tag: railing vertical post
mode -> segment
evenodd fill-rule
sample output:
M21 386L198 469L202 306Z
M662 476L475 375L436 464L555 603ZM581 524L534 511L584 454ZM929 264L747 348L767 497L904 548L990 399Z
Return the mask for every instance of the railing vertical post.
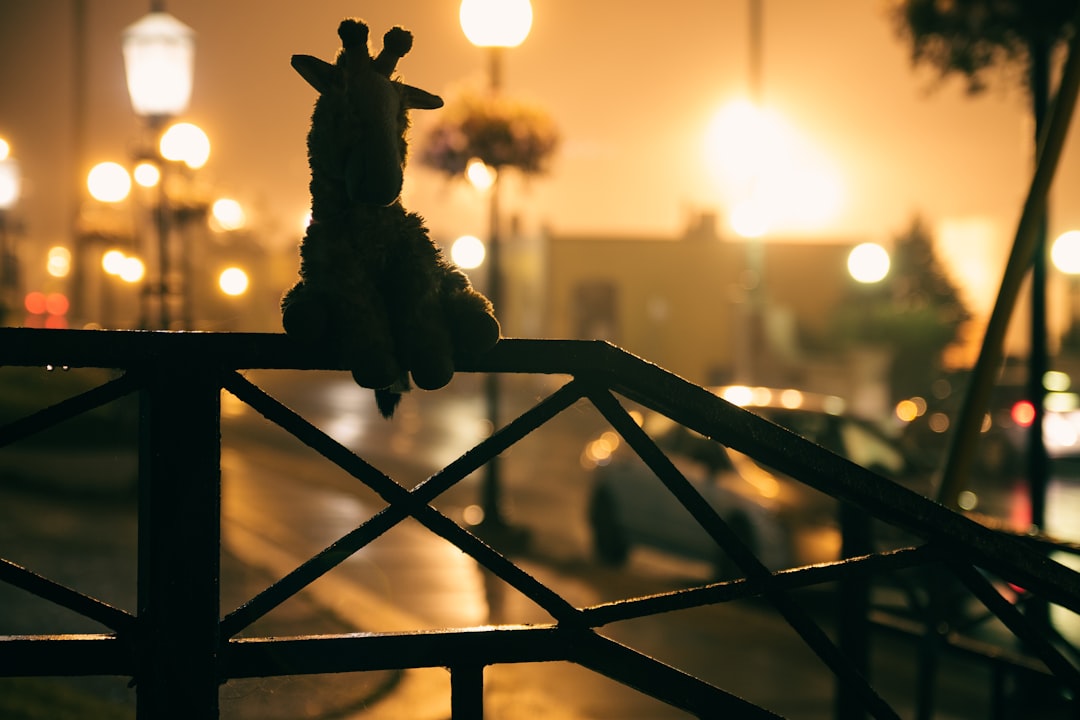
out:
M451 719L456 720L482 720L484 708L483 699L483 682L484 666L468 664L455 666L450 669L451 675Z
M141 396L139 504L138 614L137 720L202 720L218 718L219 651L220 507L220 387L216 374L190 365L199 362L194 357L145 369L151 375Z
M862 574L846 577L839 582L838 613L837 620L839 648L859 672L865 677L869 677L870 637L870 587L868 578ZM872 525L870 516L848 503L840 503L839 518L842 536L842 558L862 556L873 552ZM867 712L857 694L838 680L836 695L835 718L839 720L861 720L867 716Z

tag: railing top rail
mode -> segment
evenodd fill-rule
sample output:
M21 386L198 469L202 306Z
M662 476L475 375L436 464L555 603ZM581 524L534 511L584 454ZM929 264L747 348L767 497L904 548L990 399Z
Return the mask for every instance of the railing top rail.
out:
M0 366L60 366L128 369L156 363L189 362L193 359L227 369L290 369L347 370L346 365L335 362L326 354L304 346L282 333L209 332L118 330L62 330L8 327L0 329ZM561 340L526 340L504 339L479 362L458 366L461 371L489 371L519 373L577 374L603 370L621 355L634 362L645 362L605 341Z

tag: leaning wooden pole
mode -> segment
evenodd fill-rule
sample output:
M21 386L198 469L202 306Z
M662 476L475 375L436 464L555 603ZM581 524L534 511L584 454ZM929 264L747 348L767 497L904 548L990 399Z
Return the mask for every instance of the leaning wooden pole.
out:
M952 439L937 500L955 508L962 481L968 475L983 418L988 406L995 375L1002 361L1005 333L1024 279L1040 246L1038 229L1046 207L1047 196L1057 169L1072 117L1080 84L1080 10L1072 20L1074 31L1062 77L1039 148L1036 168L1018 225L1012 249L972 375L971 382L958 416L956 431Z

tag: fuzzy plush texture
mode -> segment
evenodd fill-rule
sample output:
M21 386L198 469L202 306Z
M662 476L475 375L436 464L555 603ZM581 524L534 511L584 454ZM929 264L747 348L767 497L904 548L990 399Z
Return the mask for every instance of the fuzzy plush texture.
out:
M421 217L404 209L399 199L407 152L408 109L433 109L443 105L439 97L391 78L398 59L411 49L412 35L397 26L385 34L382 52L373 58L367 49L368 27L360 20L346 19L338 30L343 46L333 65L308 55L293 55L292 65L318 92L307 142L311 173L312 219L300 249L299 280L282 299L282 316L285 333L305 343L315 345L344 360L359 385L374 389L381 413L390 418L411 373L414 384L426 390L446 386L455 371L455 361L487 351L499 340L500 330L490 301L472 287L467 277L448 261L431 239Z

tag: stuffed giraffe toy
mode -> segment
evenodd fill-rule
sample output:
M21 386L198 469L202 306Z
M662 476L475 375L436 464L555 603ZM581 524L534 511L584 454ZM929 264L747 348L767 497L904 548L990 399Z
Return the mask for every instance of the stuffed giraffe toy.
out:
M357 19L345 19L337 30L343 46L332 64L308 55L293 55L291 65L318 93L307 141L311 178L312 218L300 248L299 279L282 300L282 324L288 336L330 352L350 369L357 384L373 389L382 416L390 418L412 376L414 385L427 390L444 387L452 378L457 360L484 352L495 345L501 332L491 304L443 254L430 238L422 217L405 210L400 200L407 150L408 110L441 108L441 98L392 77L398 60L412 48L412 34L398 26L386 32L378 57L368 54L368 26Z

